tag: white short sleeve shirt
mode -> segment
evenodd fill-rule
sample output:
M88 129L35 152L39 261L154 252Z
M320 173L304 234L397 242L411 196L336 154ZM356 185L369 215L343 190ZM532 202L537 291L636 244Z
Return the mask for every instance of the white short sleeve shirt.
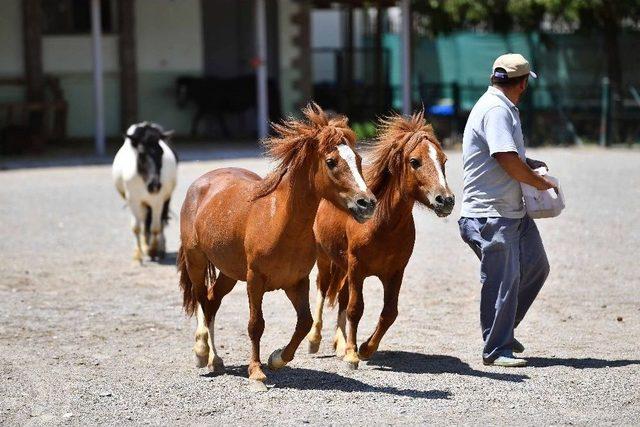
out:
M472 109L465 127L463 138L463 153L464 181L461 217L493 217L522 218L525 214L520 183L508 175L492 155L501 152L516 152L522 160L526 160L524 141L518 108L498 89L490 86L480 98Z

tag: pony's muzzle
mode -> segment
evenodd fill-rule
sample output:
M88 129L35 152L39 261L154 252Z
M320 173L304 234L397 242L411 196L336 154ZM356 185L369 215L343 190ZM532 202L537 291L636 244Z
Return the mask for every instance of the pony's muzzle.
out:
M441 216L445 216L449 215L452 211L455 204L455 195L444 195L436 195L435 200L434 207L437 214Z
M147 184L147 189L149 193L157 193L161 188L161 184L159 180L155 180L156 179L153 180Z
M350 209L355 219L359 222L363 222L369 219L373 216L377 204L377 200L374 196L363 195L356 199L355 206Z

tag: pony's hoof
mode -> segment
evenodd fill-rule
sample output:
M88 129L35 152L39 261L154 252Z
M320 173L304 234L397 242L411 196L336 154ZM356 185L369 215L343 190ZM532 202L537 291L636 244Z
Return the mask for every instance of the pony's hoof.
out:
M276 349L270 356L268 360L268 366L270 370L275 371L280 369L285 366L287 362L286 362L282 359L282 355L283 349Z
M261 381L253 379L249 379L249 390L255 392L264 392L268 391L268 389L266 385L265 385L263 381Z
M196 342L193 347L194 357L195 362L197 368L202 368L207 366L209 357L209 348L206 342L206 335L198 340Z
M368 360L375 353L376 349L372 349L365 343L363 343L360 347L358 352L358 356L360 360Z
M316 342L310 341L308 343L308 350L309 354L316 354L319 350L320 345L320 341Z
M266 381L266 376L263 371L262 368L261 363L257 362L251 362L249 365L248 369L249 379L262 382Z
M351 370L356 370L358 367L360 359L358 357L354 352L349 352L343 359L347 367Z
M196 367L197 368L204 368L208 363L208 356L201 356L196 353L194 355L194 359Z
M350 370L357 370L359 365L359 362L357 361L344 361L346 367Z

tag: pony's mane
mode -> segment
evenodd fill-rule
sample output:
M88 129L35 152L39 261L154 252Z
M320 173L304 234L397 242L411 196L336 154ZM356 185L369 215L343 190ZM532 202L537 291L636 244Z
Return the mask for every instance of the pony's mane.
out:
M315 103L311 102L302 111L304 118L300 120L291 117L280 123L271 124L276 134L261 141L266 150L266 155L277 162L277 167L259 183L253 196L253 200L263 197L273 192L278 186L286 174L296 175L304 166L307 161L317 152L327 153L333 150L338 144L347 142L353 149L355 142L355 133L348 127L348 120L345 116L337 115L330 116Z
M369 164L364 170L364 175L368 186L378 200L378 205L375 215L384 220L389 219L392 197L394 193L403 193L400 188L404 180L405 167L404 160L406 154L414 150L417 144L425 138L436 144L439 144L432 126L426 122L423 111L419 111L408 117L397 115L388 116L381 119L378 128L378 137L371 145L368 151Z

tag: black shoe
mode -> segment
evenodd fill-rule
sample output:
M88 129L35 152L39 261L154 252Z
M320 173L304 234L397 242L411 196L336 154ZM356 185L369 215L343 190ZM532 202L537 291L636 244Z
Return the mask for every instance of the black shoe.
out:
M525 348L518 340L514 338L513 341L512 345L512 349L513 353L523 353L525 349Z

